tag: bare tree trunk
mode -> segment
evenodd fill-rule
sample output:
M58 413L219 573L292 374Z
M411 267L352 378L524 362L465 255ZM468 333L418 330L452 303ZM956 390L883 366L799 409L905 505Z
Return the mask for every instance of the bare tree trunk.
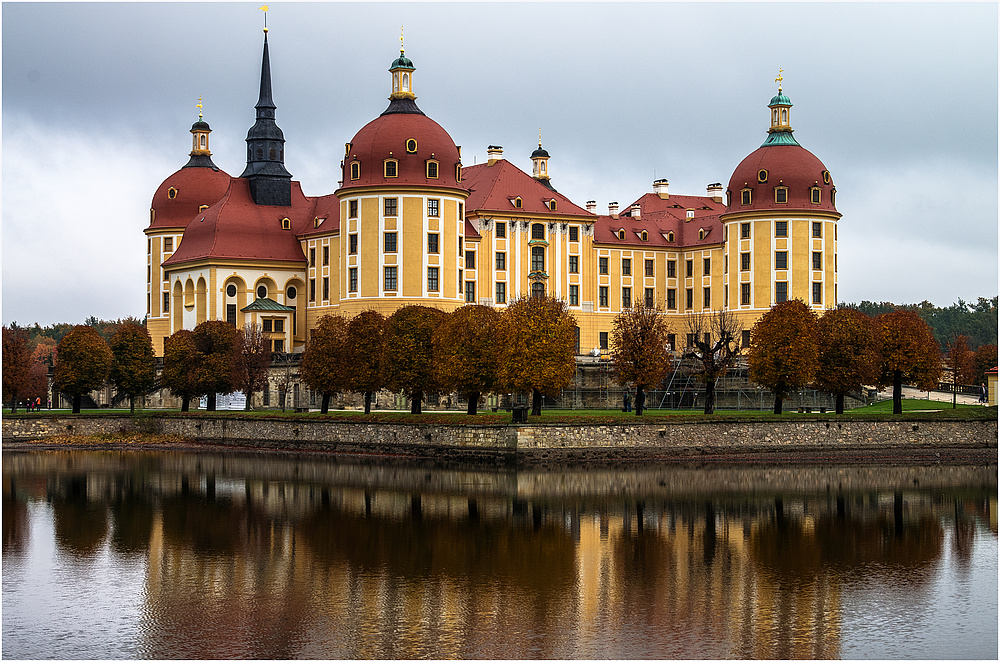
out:
M72 403L72 413L78 414L81 412L82 394L77 394L73 396Z
M840 414L844 414L844 409L845 393L836 393L835 396L835 413Z
M410 414L421 414L422 395L422 391L414 391L411 395L411 407Z
M252 392L244 392L245 396L245 405L244 410L249 412L252 408L251 404Z
M542 395L539 389L532 389L532 407L531 416L540 416L542 408Z
M715 391L716 379L706 379L705 390L704 414L709 415L714 414L715 396Z
M782 414L782 398L778 396L775 396L774 410L773 414Z
M645 389L641 384L637 384L636 389L635 412L636 416L641 416L645 408L644 406L645 398Z
M900 370L895 370L893 374L893 414L902 414L902 374Z
M216 393L211 393L207 395L207 406L206 411L216 411Z
M371 405L373 392L369 391L364 391L364 414L370 414L371 410Z
M329 410L329 405L331 397L330 393L322 393L321 414L327 414Z
M134 396L129 396L130 400L130 414L134 415L135 411L135 396L133 395Z
M467 394L468 401L467 414L470 415L476 415L477 411L478 401L480 394L479 392L474 392Z
M18 402L17 395L16 393L12 399L10 406L10 413L13 414L17 412L17 406Z
M190 404L190 396L182 396L181 409L182 412L188 412Z

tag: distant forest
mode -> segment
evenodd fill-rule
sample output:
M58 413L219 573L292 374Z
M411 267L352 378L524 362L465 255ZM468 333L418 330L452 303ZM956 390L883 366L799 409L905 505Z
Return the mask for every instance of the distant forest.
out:
M900 309L916 311L933 329L937 340L943 352L958 335L966 336L969 349L974 350L983 345L998 345L998 296L991 299L981 297L974 303L968 303L961 299L946 308L939 307L926 300L918 304L897 304L890 302L873 302L865 300L858 303L840 303L839 307L857 310L872 317ZM30 347L34 348L38 343L55 345L74 327L72 323L59 323L43 327L36 323L32 326L25 327L29 334ZM84 324L94 327L107 342L122 324L130 320L144 325L144 320L129 317L118 320L102 320L92 316L85 320Z

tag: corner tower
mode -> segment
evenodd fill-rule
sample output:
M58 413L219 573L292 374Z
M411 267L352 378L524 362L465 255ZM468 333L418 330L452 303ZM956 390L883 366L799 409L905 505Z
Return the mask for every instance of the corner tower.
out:
M247 165L241 177L247 180L253 200L258 205L291 206L291 175L284 167L284 140L282 131L275 122L275 113L276 107L272 99L272 91L267 33L265 26L259 98L256 105L256 121L247 133Z
M741 162L733 172L726 195L726 211L719 217L725 226L725 308L736 313L746 328L775 303L798 298L817 311L837 307L837 223L841 216L835 208L836 189L829 171L819 159L801 146L793 136L790 120L791 102L780 86L782 75L778 75L779 90L769 103L770 123L765 142Z

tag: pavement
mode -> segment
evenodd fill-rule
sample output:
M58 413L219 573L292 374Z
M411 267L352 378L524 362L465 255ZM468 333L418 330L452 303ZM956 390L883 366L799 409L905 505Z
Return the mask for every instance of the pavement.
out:
M953 394L935 391L925 391L910 387L902 387L902 394L905 399L918 400L925 400L946 403L953 403ZM978 402L978 395L970 395L958 394L955 400L958 404L971 405L982 404ZM892 389L888 388L878 393L877 398L883 400L892 398Z

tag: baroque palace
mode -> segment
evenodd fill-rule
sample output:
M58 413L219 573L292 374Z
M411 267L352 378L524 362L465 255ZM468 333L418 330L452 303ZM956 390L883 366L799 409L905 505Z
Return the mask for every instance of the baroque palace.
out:
M594 200L581 207L557 191L550 178L549 153L540 146L531 153L531 175L504 158L502 148L490 145L487 163L463 167L460 149L445 130L415 104L414 64L402 51L390 67L389 106L346 143L339 186L332 194L308 198L284 166L285 139L275 120L266 29L255 123L247 133L247 165L237 178L215 166L209 148L210 127L200 116L191 129L193 142L188 163L163 181L153 196L148 228L147 325L159 356L166 336L206 320L225 320L235 325L262 324L276 352L301 352L311 330L325 314L352 316L369 308L388 314L406 304L420 304L450 311L470 302L500 307L519 297L545 293L565 300L579 327L578 354L607 348L614 317L625 307L660 305L682 331L686 314L727 310L737 315L745 347L754 321L775 303L798 297L818 310L835 307L837 296L835 188L829 170L792 136L790 99L779 89L770 102L768 138L736 167L727 185L709 184L705 195L671 195L666 179L653 181L652 190L625 208L611 202L607 214L597 214Z

